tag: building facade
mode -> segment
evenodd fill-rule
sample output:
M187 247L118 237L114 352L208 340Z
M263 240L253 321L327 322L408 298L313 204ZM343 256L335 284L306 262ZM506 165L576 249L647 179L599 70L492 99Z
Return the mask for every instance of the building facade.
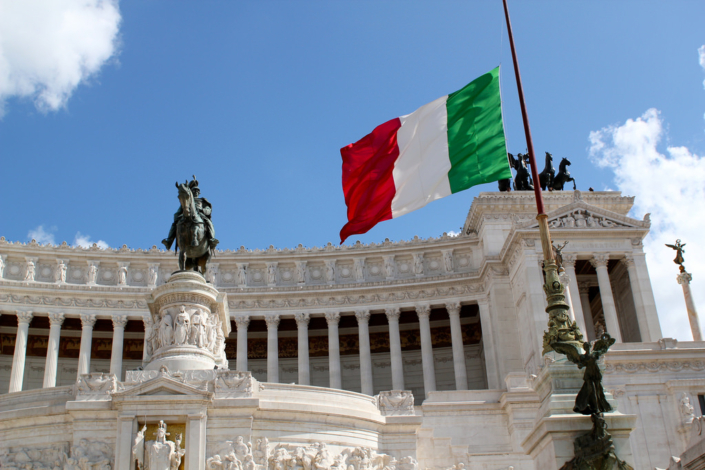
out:
M148 250L80 248L0 241L0 393L0 424L0 469L31 461L36 469L47 458L65 462L82 454L88 468L134 469L132 445L141 428L164 421L167 428L181 430L185 454L179 468L226 468L227 455L237 455L252 468L397 468L544 469L557 468L572 457L572 439L591 428L589 418L572 413L572 401L581 383L581 372L556 354L542 355L542 335L547 326L541 252L533 193L482 193L473 202L460 235L407 241L286 249L221 251L209 266L208 283L219 299L218 315L225 320L224 352L215 371L144 370L157 358L159 328L150 301L178 269L175 255L155 248ZM705 342L679 342L662 336L642 243L650 228L649 217L639 221L628 216L634 200L617 192L562 192L544 193L552 238L562 244L567 298L574 319L589 339L602 327L618 340L604 359L605 389L618 410L607 417L619 456L637 468L667 467L671 457L685 451L692 418L701 414L705 384Z

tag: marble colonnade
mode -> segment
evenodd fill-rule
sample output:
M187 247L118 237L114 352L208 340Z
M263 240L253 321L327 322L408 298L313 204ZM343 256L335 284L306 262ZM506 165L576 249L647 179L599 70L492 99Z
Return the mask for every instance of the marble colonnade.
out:
M370 309L359 309L354 312L358 327L359 342L360 380L362 393L372 395L374 390L372 356L370 348L370 337L369 322L371 314ZM452 302L445 305L450 321L452 347L456 386L456 390L468 390L468 382L460 317L460 302ZM430 305L421 304L414 307L419 319L424 385L426 392L436 390L436 383L429 316L431 312ZM392 374L392 388L396 390L405 389L399 321L401 311L400 307L388 307L384 311L389 326L390 354ZM329 388L342 389L339 331L341 312L331 311L323 314L327 322L328 334ZM311 315L307 313L294 313L298 335L298 369L299 385L310 385L310 369L308 345L308 329ZM264 318L267 323L267 380L271 382L279 381L278 330L281 314L265 314ZM234 320L237 327L237 351L236 366L238 370L248 370L247 355L247 335L250 317L243 315L235 315Z
M446 305L450 323L456 390L467 390L467 376L460 318L460 302L451 302ZM17 311L18 323L9 392L21 391L24 375L27 340L30 323L35 316L33 312ZM429 305L421 304L414 307L418 317L422 347L422 363L425 391L434 391L436 386L429 316L432 310ZM401 390L405 388L399 320L401 312L400 307L391 307L384 310L389 326L393 389ZM361 380L363 393L373 394L372 360L369 327L370 311L365 309L354 312L359 326ZM50 328L43 382L43 388L56 387L61 328L67 315L60 313L49 313ZM328 328L330 388L342 389L340 346L338 327L342 312L331 311L324 313ZM310 366L308 345L310 313L294 313L298 331L298 356L299 384L310 385ZM267 326L267 381L279 382L278 330L281 314L269 314L264 316ZM79 314L82 326L77 375L89 373L93 332L97 318L95 314ZM124 315L112 316L113 333L110 372L121 379L124 333L128 318ZM233 319L237 329L237 356L235 362L236 370L248 370L247 351L248 328L250 321L249 316L235 315ZM146 337L153 326L148 317L144 317Z
M591 255L587 260L595 269L602 306L606 330L619 342L623 342L608 266L610 259L615 259L626 267L632 294L640 335L642 341L656 341L662 337L651 292L645 295L643 283L640 274L640 269L645 269L645 265L640 267L641 260L631 254L617 255L613 258L608 254ZM574 253L563 254L563 265L567 282L567 293L570 297L572 310L575 321L588 338L595 338L595 326L591 311L589 295L590 282L581 281L575 269L575 264L579 255Z
M27 311L17 311L16 313L18 323L8 393L19 392L23 390L23 385L30 323L35 317L35 312ZM67 316L62 313L47 313L50 325L42 388L51 388L56 386L61 328ZM90 361L93 336L93 328L97 319L95 314L79 314L82 326L77 375L84 374L90 372ZM111 318L114 329L111 355L110 372L117 375L121 381L124 332L128 320L125 315L117 315Z

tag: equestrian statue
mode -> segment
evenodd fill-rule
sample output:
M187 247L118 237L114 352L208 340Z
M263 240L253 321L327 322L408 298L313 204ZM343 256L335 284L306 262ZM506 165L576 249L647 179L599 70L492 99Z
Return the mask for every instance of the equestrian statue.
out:
M510 164L516 172L514 186L514 190L517 191L533 190L534 188L528 168L528 155L518 153L516 158L510 153L508 153Z
M512 153L507 153L510 166L514 169L516 173L513 186L515 191L519 191L534 190L534 184L539 184L542 190L554 191L563 190L566 183L572 181L573 185L573 190L576 190L576 183L567 168L572 163L566 158L562 158L559 167L558 174L553 165L553 158L551 153L545 151L545 166L543 171L538 174L538 181L532 181L530 170L529 155L527 154L518 153L516 159ZM498 187L499 191L511 191L511 179L498 180Z
M171 249L172 243L176 240L175 250L178 255L179 271L193 270L205 275L207 262L214 255L216 246L219 242L215 237L214 227L211 220L212 206L208 200L200 197L200 191L195 174L192 181L181 184L176 183L180 207L174 215L173 222L167 238L162 241L167 250Z

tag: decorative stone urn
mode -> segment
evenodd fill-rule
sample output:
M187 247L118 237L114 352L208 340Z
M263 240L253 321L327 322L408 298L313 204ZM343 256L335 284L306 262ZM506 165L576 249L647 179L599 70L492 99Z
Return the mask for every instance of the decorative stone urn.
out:
M220 293L197 272L188 271L174 273L165 284L155 289L148 300L151 318L146 320L144 366L144 370L158 370L165 366L170 371L200 370L227 369L228 363L225 354L225 340L231 331L226 294Z

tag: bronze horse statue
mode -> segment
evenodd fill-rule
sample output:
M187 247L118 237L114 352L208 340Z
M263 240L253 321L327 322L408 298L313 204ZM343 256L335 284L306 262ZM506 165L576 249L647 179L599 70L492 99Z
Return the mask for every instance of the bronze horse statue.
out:
M183 213L182 217L178 222L176 230L176 250L182 249L178 254L178 258L179 270L184 271L191 269L205 275L206 271L206 265L212 254L206 234L204 223L201 216L196 208L195 202L195 198L191 190L191 185L187 182L183 184L175 183L179 192L178 196Z
M544 190L548 189L552 191L555 177L555 169L552 163L552 155L548 152L544 152L546 153L545 162L545 167L543 171L539 175L540 185L543 191Z
M576 185L575 180L570 174L567 168L572 163L566 158L562 158L562 159L559 165L559 169L558 173L555 177L552 186L554 190L563 190L564 184L569 181L573 181L573 190L576 190Z

